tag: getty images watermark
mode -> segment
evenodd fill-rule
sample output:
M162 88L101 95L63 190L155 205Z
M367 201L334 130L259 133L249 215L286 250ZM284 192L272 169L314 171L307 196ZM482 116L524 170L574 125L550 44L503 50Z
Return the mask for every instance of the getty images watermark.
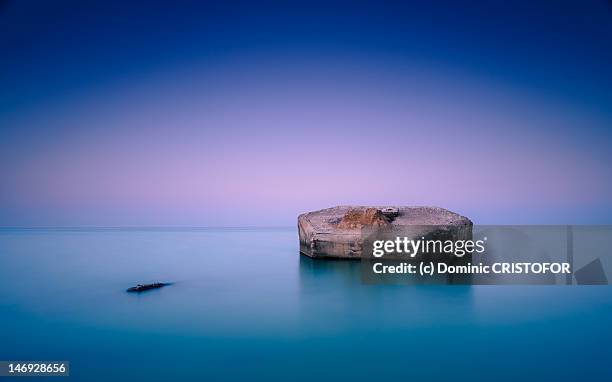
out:
M463 232L459 235L442 226L413 229L410 235L395 231L375 230L364 234L362 265L362 280L366 283L418 284L422 283L461 284L490 284L607 285L609 271L612 265L608 249L612 247L612 226L474 226L471 232ZM423 235L415 235L414 232L428 232Z

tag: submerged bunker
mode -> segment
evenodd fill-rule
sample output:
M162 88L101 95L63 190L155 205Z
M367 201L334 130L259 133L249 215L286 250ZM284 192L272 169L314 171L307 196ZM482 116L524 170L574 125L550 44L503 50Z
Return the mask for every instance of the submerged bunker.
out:
M440 237L453 240L469 240L472 236L472 223L468 218L442 208L436 207L404 206L400 207L392 206L339 206L306 213L298 215L298 228L301 253L312 258L334 258L359 259L363 256L364 241L367 235L377 231L384 231L407 237L434 239Z

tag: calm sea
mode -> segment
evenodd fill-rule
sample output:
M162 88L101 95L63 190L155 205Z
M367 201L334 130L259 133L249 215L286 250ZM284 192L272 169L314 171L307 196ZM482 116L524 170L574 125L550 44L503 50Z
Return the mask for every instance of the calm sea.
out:
M404 286L360 284L360 262L314 261L299 255L296 228L279 229L99 230L0 230L0 360L68 360L71 364L71 381L159 381L182 380L223 381L284 380L288 381L397 380L543 381L612 380L612 288L606 286L578 287L556 286ZM137 282L172 281L171 286L137 295L124 292Z

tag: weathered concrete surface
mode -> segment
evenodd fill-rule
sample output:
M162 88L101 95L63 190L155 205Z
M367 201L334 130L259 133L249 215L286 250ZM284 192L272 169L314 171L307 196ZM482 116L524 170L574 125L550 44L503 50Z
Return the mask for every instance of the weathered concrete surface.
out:
M361 229L364 227L387 227L391 225L391 221L392 219L384 215L382 211L376 208L369 207L364 209L360 208L354 208L345 213L335 228L343 230Z
M364 235L367 230L380 228L391 229L399 235L416 238L423 237L432 238L441 230L445 232L446 237L450 237L456 240L471 240L473 223L467 218L442 208L437 207L381 206L374 207L362 206L339 206L330 208L302 214L298 216L298 226L300 246L300 252L307 256L315 258L361 258L362 254Z

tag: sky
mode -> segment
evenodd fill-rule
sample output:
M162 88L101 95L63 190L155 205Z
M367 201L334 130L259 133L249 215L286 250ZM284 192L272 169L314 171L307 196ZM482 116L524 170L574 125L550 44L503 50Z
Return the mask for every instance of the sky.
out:
M308 2L228 1L216 2L32 1L0 0L0 227L149 226L294 226L298 213L339 205L437 205L465 215L477 224L612 224L612 4L608 1L548 1Z

